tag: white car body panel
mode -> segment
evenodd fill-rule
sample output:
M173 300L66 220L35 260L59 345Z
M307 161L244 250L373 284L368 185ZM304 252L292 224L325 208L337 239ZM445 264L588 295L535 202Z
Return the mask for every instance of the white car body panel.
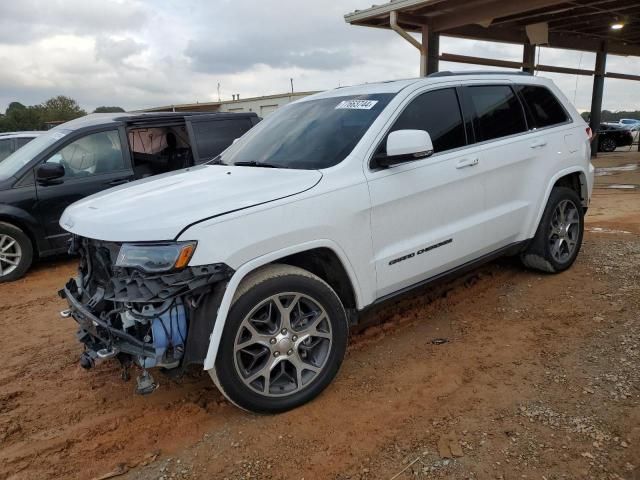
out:
M203 165L142 180L104 191L75 203L66 209L60 221L63 228L77 235L109 241L122 241L135 242L173 240L187 226L200 220L287 197L313 187L323 175L318 171L298 170L276 170L217 165Z
M554 183L565 174L579 172L583 185L583 204L587 207L593 187L593 167L590 162L590 145L585 122L552 82L536 77L516 75L474 75L426 78L337 89L301 99L297 103L332 97L351 97L371 93L397 93L346 158L336 166L319 171L290 170L247 167L208 166L155 178L92 196L68 208L60 222L66 230L85 237L118 242L169 240L196 240L198 244L190 266L223 263L236 270L226 288L211 337L204 368L212 372L227 315L236 290L245 276L259 267L292 254L316 248L328 248L334 252L345 268L354 290L358 310L390 294L440 274L502 248L533 237ZM477 84L514 84L545 85L560 99L572 120L568 123L452 150L379 171L369 167L373 153L406 105L418 95L432 89ZM250 141L260 124L232 146ZM411 261L393 261L413 253ZM437 245L437 249L416 253Z

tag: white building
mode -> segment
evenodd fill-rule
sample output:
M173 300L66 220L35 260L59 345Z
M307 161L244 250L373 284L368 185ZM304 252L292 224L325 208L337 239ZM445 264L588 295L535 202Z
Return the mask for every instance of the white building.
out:
M195 111L226 112L254 112L259 116L263 118L267 116L278 108L291 102L318 92L298 92L294 93L290 93L248 98L244 99L238 98L234 95L234 99L225 101L185 104L180 104L149 108L141 110L146 112Z

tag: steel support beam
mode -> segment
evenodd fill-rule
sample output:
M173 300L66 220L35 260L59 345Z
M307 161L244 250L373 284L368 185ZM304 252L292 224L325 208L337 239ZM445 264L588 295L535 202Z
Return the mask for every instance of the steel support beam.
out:
M447 53L443 53L438 57L442 61L457 63L471 64L476 65L491 66L503 68L520 69L524 65L520 62L516 62L503 60L491 59L480 57L476 57Z
M523 64L522 71L533 75L535 70L536 45L529 43L525 43L523 51Z
M598 136L596 133L599 129L601 121L602 105L606 70L607 52L607 45L605 41L602 45L601 49L597 52L592 97L590 117L590 126L594 134L594 138L592 142L592 155L597 156L599 140Z

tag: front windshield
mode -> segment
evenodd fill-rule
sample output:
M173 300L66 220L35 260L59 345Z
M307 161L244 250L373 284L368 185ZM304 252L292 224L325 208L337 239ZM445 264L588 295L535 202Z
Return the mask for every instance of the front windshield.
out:
M324 169L338 164L348 156L367 130L393 97L393 94L374 94L352 97L335 97L306 101L285 106L260 123L245 137L221 154L221 162L228 165L239 164L297 169Z
M70 132L69 130L60 130L56 129L45 133L37 137L9 156L0 163L0 179L4 179L13 176L25 165L37 155Z

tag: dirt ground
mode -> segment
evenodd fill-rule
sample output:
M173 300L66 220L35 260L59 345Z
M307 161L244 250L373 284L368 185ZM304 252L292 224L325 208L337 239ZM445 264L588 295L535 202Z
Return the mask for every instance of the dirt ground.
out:
M131 479L395 479L423 478L640 479L640 154L615 153L598 158L597 186L589 214L583 249L573 269L559 275L542 275L523 270L514 259L501 259L451 283L415 293L370 315L371 328L353 335L345 363L334 383L315 402L279 416L259 416L242 412L224 400L206 374L196 371L176 381L158 376L162 387L149 397L133 395L134 381L122 382L116 363L105 363L90 371L81 370L77 362L81 349L74 337L74 323L57 315L65 305L55 294L74 270L74 261L60 259L39 264L23 281L0 285L2 369L0 373L0 478Z

